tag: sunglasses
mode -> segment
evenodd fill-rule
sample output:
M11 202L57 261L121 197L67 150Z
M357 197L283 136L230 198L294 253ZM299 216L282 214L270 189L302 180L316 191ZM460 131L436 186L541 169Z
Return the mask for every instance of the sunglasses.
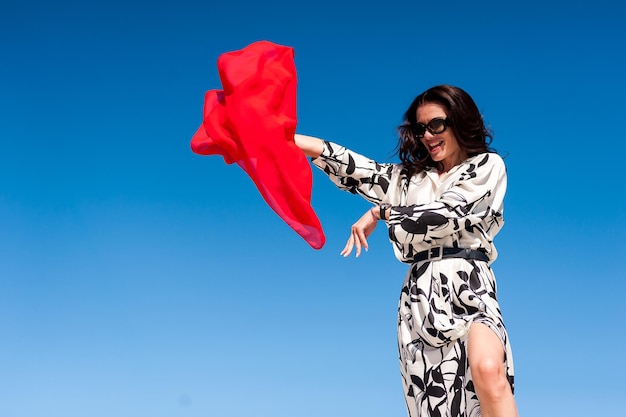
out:
M426 131L428 131L432 134L438 134L443 133L450 124L449 118L434 118L426 124L418 123L410 128L411 129L416 139L422 139L425 135Z

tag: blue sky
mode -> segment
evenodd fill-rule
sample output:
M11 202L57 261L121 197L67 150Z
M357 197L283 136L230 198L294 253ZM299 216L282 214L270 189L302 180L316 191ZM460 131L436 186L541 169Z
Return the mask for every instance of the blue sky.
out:
M624 316L626 200L623 175L626 54L623 48L625 8L613 1L579 2L388 1L351 6L342 1L293 2L281 1L34 2L0 3L0 336L0 417L220 416L405 416L395 340L397 299L406 268L395 259L382 226L371 236L370 251L358 259L339 257L351 226L369 204L336 188L315 169L312 203L323 224L328 241L322 251L313 250L266 206L253 184L237 166L226 165L220 157L204 157L191 153L188 142L201 122L204 91L220 87L216 57L261 39L294 47L298 74L298 132L327 138L381 161L394 161L395 127L414 96L432 85L449 82L470 92L495 132L494 146L506 159L509 175L504 228L495 241L501 255L494 265L502 308L513 345L518 403L522 416L622 416L626 369Z

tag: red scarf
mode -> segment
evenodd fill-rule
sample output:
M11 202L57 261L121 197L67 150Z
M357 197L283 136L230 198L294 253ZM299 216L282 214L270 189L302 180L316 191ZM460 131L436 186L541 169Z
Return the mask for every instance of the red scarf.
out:
M206 91L204 109L204 121L191 140L192 152L204 155L222 155L227 164L237 163L253 180L266 202L285 222L314 248L319 249L325 244L325 238L320 222L310 204L312 184L312 171L306 156L293 142L297 123L296 110L296 90L297 80L292 48L261 41L252 44L239 51L222 54L218 59L218 70L224 90Z

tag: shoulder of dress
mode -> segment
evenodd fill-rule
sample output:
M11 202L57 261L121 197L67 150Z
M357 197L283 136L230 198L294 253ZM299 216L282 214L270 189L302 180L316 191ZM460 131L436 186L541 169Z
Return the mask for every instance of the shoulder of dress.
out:
M499 166L504 167L504 162L501 156L494 152L484 152L469 158L467 162L474 165L479 168L485 166Z
M402 164L399 163L388 164L391 165L394 173L401 177L409 180L416 179L424 178L430 172L437 172L433 169L428 167L420 171L416 172L409 176L410 169Z

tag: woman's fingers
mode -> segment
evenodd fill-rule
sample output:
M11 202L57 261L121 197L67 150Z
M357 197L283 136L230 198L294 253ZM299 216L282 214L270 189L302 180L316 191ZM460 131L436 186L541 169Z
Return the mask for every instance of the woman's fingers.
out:
M340 254L345 257L349 256L354 246L354 242L352 234L351 234L345 246L341 252Z
M361 249L364 248L367 252L368 248L367 239L362 229L356 228L358 227L353 227L353 237L355 241L356 249L356 256L359 257L361 253Z
M351 228L350 236L344 248L340 253L345 257L349 256L353 249L355 250L356 257L359 257L363 249L367 250L369 249L367 239L371 234L375 228L377 223L377 218L376 220L369 209Z

